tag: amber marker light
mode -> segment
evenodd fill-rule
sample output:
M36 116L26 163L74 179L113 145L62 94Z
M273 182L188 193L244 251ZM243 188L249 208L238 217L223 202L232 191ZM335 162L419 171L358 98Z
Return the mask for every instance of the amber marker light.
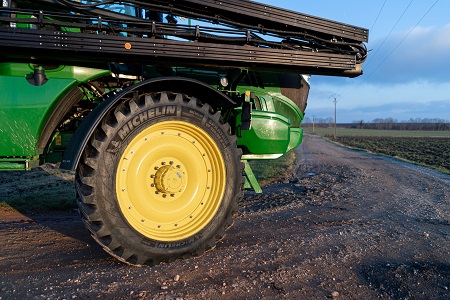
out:
M124 46L126 50L130 50L132 47L130 43L125 43L125 45Z

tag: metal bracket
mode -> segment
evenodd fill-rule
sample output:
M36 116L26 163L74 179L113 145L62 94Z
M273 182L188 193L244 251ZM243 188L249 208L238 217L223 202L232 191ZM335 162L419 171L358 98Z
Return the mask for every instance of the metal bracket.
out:
M245 189L249 189L253 188L254 192L258 194L262 194L262 190L250 166L248 162L249 161L244 160L242 161L244 164L244 173L245 182L244 187Z
M249 91L246 91L244 96L244 100L242 104L241 124L240 126L241 130L249 130L251 129L252 111L252 100L254 99L255 95Z

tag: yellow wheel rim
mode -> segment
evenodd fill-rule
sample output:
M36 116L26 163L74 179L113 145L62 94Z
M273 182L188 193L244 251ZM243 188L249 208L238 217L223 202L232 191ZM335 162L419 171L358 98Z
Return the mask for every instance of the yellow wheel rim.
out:
M118 166L116 180L116 190L118 202L123 215L127 221L136 231L150 239L169 242L187 238L197 233L207 225L217 212L221 204L226 184L226 168L220 151L213 139L202 129L189 123L180 121L164 121L156 124L145 129L134 138L127 147L120 159Z

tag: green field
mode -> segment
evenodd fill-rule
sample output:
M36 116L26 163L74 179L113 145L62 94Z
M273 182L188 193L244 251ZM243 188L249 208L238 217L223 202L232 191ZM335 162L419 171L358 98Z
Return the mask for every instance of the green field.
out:
M402 130L386 130L366 129L344 128L340 128L338 127L336 131L336 136L362 136L385 137L450 137L450 131L424 131ZM314 134L322 136L334 136L334 128L317 128L317 126L314 130ZM313 132L313 128L304 128L304 132L312 134Z

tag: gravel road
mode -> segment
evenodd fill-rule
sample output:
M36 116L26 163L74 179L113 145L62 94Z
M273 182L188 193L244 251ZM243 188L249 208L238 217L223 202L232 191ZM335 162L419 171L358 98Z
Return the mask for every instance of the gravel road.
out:
M0 212L0 299L218 299L450 299L450 176L396 160L345 149L325 141L319 137L306 135L302 146L296 150L302 157L294 170L283 179L265 186L263 194L246 193L233 227L215 249L200 257L152 267L135 268L118 262L103 251L89 236L76 213L53 213L21 215L16 212Z

